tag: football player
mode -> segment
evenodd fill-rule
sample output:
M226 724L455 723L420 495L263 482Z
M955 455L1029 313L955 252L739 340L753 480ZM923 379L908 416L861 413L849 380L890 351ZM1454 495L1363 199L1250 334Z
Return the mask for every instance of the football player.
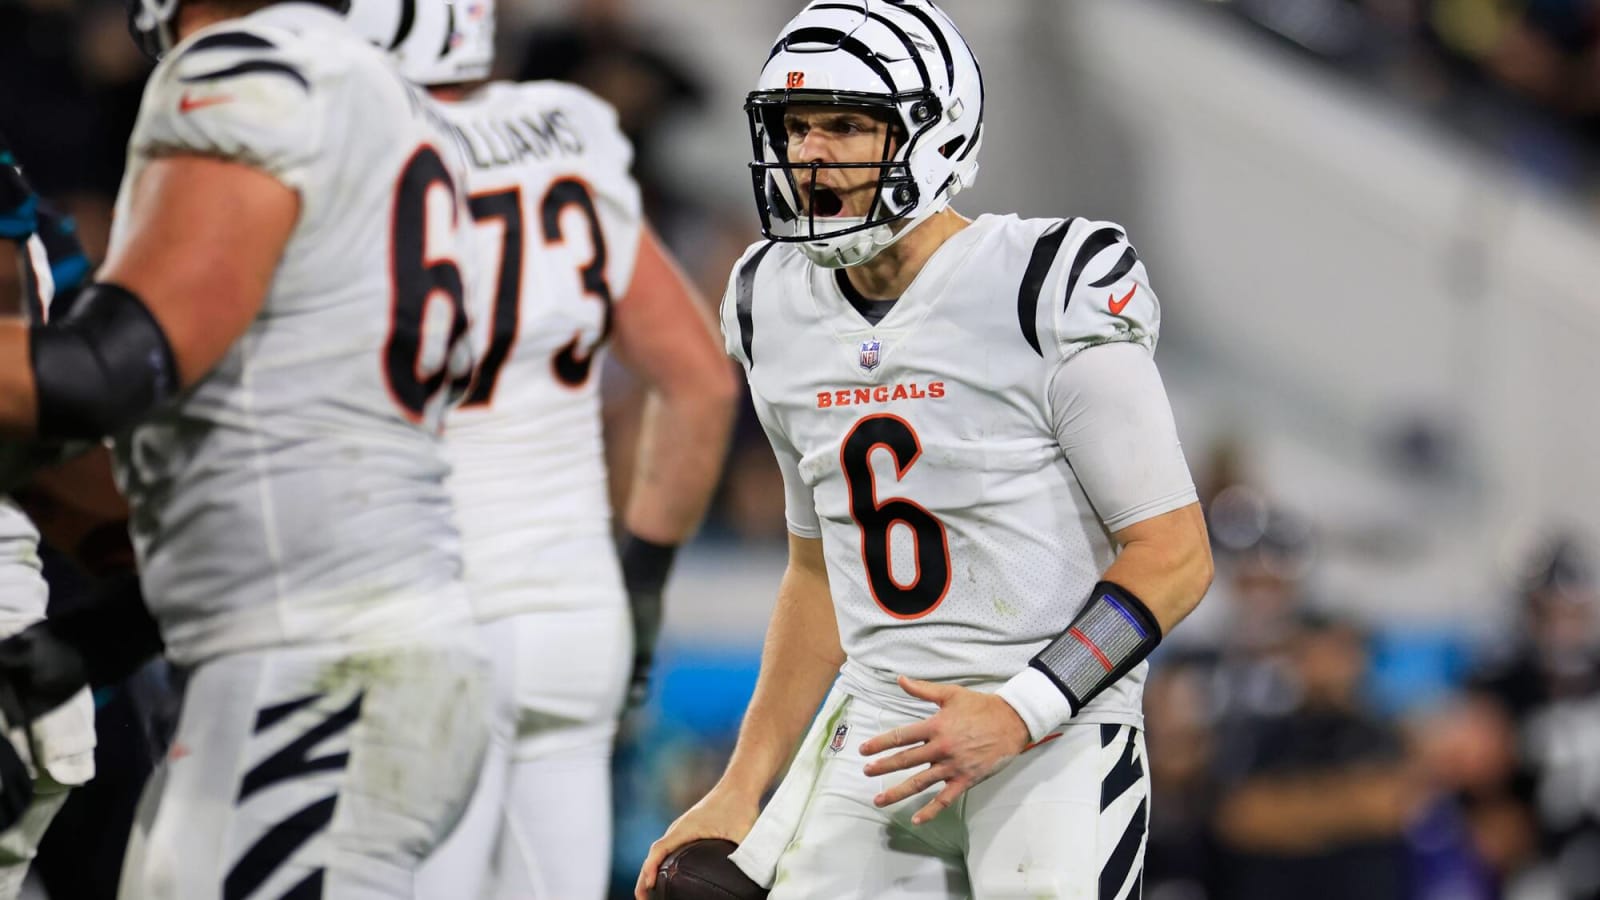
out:
M133 0L129 13L143 47L161 58L142 97L107 261L68 313L40 326L0 322L0 431L13 438L57 441L114 436L117 476L128 498L143 590L172 660L189 671L180 722L165 768L153 781L126 859L122 895L149 898L284 897L413 897L415 869L466 808L488 741L490 667L470 621L440 433L444 407L471 371L465 312L466 209L455 142L428 100L348 26L340 3L274 3L257 0Z
M493 52L494 0L355 0L349 17L359 30L392 52L406 76L428 86L467 152L470 205L487 270L473 324L480 364L471 391L449 418L448 443L471 603L496 663L503 725L468 816L423 871L418 890L426 897L602 898L610 871L610 758L625 690L636 703L644 696L661 613L661 593L676 547L700 521L722 465L737 386L705 305L642 217L640 191L628 172L633 153L610 106L578 86L556 82L488 82ZM601 435L599 387L602 347L609 343L627 367L653 388L636 477L625 512L620 561L614 540Z
M696 837L739 841L733 860L773 897L1137 897L1149 797L1140 703L1147 654L1200 600L1212 575L1207 536L1153 357L1160 313L1144 267L1122 228L1106 221L958 215L949 201L975 179L986 104L977 60L951 21L927 0L817 0L783 29L746 104L754 146L755 188L766 240L752 247L734 269L721 314L728 350L740 363L784 476L791 547L755 690L735 751L720 782L652 847L637 888L643 899L665 854ZM793 756L785 778L758 818L759 798Z
M0 762L0 789L5 795L3 819L21 816L0 831L0 900L17 898L41 838L73 787L84 784L94 775L93 707L88 692L77 686L64 704L34 718L8 714L2 724L5 762L22 762L24 769ZM26 321L42 319L56 292L57 284L41 232L62 233L24 180L4 137L0 134L0 244L13 243L24 290L0 299L0 316ZM39 558L39 530L11 496L0 496L0 637L13 635L44 618L48 593ZM77 249L56 256L70 266L70 257L82 255ZM77 274L61 268L63 278Z

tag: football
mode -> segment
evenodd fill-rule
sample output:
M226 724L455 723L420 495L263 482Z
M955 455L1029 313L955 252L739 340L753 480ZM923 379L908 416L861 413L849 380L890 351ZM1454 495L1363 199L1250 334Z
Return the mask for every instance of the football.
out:
M672 852L661 863L651 895L652 900L763 900L769 892L760 887L727 858L738 847L733 842L721 839L702 839L690 843Z

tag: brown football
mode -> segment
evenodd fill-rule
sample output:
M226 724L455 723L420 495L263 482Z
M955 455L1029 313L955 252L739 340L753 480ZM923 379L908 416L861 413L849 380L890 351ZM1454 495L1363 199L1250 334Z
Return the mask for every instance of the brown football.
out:
M660 865L651 895L652 900L764 900L769 893L750 879L727 857L738 847L733 842L721 839L701 839L689 843L669 854Z

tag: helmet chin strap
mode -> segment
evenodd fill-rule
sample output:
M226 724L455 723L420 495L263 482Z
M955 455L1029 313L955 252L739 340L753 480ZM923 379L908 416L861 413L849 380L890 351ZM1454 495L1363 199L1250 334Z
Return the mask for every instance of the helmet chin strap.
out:
M934 215L948 207L955 190L948 190L941 200L914 216L839 237L799 244L800 251L817 266L832 269L847 268L867 263ZM864 216L851 219L834 218L829 222L857 224L867 221Z

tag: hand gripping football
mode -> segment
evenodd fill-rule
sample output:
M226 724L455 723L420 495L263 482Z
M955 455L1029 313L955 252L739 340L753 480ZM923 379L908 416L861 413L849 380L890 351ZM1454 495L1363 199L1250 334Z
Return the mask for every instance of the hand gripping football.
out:
M760 887L727 858L738 847L733 842L721 839L703 839L691 842L670 853L660 865L651 895L652 900L764 900L769 892Z

